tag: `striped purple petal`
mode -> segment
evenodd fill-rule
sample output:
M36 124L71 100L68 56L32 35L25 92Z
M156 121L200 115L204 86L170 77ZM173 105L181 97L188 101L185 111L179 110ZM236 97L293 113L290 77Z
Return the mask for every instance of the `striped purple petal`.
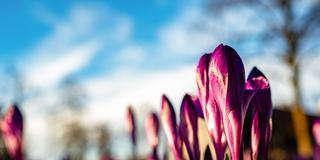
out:
M245 90L245 76L244 67L241 59L237 52L232 48L226 45L220 44L214 51L211 57L209 65L210 95L213 99L213 105L217 106L221 112L223 121L224 129L230 150L232 160L237 160L242 159L242 135L244 120L247 109L247 105L251 98L254 93L253 91L251 94L246 95Z
M186 94L183 99L180 110L180 126L179 124L180 134L181 138L185 145L190 159L200 159L200 154L198 140L198 131L197 114L196 107L194 104L190 95Z
M168 141L168 144L173 152L175 156L175 159L180 160L182 159L182 153L181 142L180 137L179 137L177 128L176 117L174 109L168 98L164 95L162 96L161 113L161 120L163 127L165 133Z
M205 109L209 100L209 85L208 68L211 56L211 54L204 54L199 60L196 72L196 79L198 90L199 100L201 104L203 113L204 113L204 117L206 115L205 111L207 110Z
M256 89L257 90L250 103L250 106L252 110L252 115L251 142L251 152L252 159L260 159L264 160L268 159L268 152L269 144L271 139L272 131L272 118L271 120L272 113L272 109L271 92L268 81L261 71L254 67L250 73L246 84L246 88L251 90Z
M201 104L204 116L205 121L207 125L211 139L215 149L216 154L216 158L219 160L223 160L224 158L225 151L226 145L226 141L223 128L222 117L221 112L218 107L217 103L213 96L211 89L210 83L209 83L211 78L209 75L210 67L209 69L210 60L214 53L209 53L211 54L204 54L200 59L198 63L196 75L198 90L199 97Z

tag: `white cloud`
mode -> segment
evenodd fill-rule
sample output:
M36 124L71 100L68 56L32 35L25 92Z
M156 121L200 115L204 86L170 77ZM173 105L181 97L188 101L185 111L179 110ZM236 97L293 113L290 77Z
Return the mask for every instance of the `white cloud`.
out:
M66 50L62 57L53 58L48 61L42 62L40 62L35 65L33 65L34 68L32 69L28 75L31 79L33 85L37 87L44 87L53 86L61 81L65 77L77 71L78 71L87 65L96 52L98 51L99 47L98 45L94 43L92 44L88 43L90 44L85 44L77 46L73 46L72 48Z
M151 72L149 73L130 73L124 72L88 80L84 84L91 98L88 114L89 119L101 118L110 122L122 120L124 111L128 104L132 104L138 108L144 104L148 104L154 107L158 110L159 109L161 94L166 93L170 97L176 106L180 106L180 101L185 92L195 93L196 89L195 74L195 65L185 66L175 69ZM110 113L111 110L113 114L108 115L110 116L105 116L106 113ZM114 109L116 106L117 110Z
M188 56L197 55L200 53L202 53L214 45L217 41L218 37L215 37L202 30L202 28L195 24L201 20L198 19L203 19L204 24L200 25L207 26L212 20L205 16L203 12L197 7L192 7L190 8L184 9L180 15L170 23L165 26L159 30L158 34L159 40L159 48L162 52L162 54L166 54L172 56L179 56L183 55Z
M145 59L146 54L146 50L144 47L137 45L131 45L127 46L124 46L124 47L120 49L120 51L115 54L114 61L121 63L123 65L130 65L143 62Z

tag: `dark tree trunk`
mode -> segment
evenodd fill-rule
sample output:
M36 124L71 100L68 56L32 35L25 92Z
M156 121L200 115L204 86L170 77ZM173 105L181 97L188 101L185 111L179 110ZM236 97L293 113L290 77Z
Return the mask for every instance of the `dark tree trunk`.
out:
M300 43L299 42L299 38L298 34L292 31L285 31L284 34L285 39L287 43L287 52L286 61L288 65L292 71L292 75L291 80L292 85L294 94L294 102L292 112L293 125L298 148L297 149L299 155L305 157L311 157L312 155L312 147L310 139L308 132L308 126L306 116L305 116L301 102L301 98L300 77L299 62L297 58Z

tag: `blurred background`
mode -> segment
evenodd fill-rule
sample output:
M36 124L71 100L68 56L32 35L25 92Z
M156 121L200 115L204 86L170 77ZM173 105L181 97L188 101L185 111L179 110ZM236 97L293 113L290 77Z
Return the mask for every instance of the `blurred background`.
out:
M258 1L246 0L213 0L176 1L162 0L118 1L109 0L103 1L10 1L2 0L0 7L0 97L1 114L5 112L8 105L15 102L19 105L25 117L25 150L28 159L61 159L66 153L76 155L81 159L97 159L98 155L105 153L120 159L126 159L131 153L129 139L126 131L125 116L127 106L131 104L134 108L139 126L138 133L138 155L146 155L150 150L146 142L143 122L151 110L159 112L161 94L167 93L177 110L180 105L184 93L197 94L195 76L196 65L201 55L212 51L220 42L229 45L236 49L242 58L248 75L254 65L263 71L270 81L274 108L274 134L272 144L273 152L278 155L294 154L309 155L314 142L310 129L312 119L320 113L320 4L319 0L262 0ZM161 142L163 149L165 144Z

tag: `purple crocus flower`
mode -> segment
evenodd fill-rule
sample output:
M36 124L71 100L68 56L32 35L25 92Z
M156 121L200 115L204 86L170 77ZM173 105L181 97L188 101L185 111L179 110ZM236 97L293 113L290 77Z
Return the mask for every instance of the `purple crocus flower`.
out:
M8 111L6 112L2 121L1 122L1 126L2 136L6 147L10 157L15 160L23 160L23 117L17 105L13 104L13 105L9 107Z
M159 142L159 136L158 138L159 128L159 120L156 114L157 113L151 113L147 118L145 125L146 133L148 142L152 149L152 153L149 155L147 159L150 160L158 160L159 158L157 154L157 150Z
M132 155L133 157L137 156L135 154L136 150L135 146L136 148L136 128L134 112L132 107L130 105L127 109L127 127L128 131L132 144Z
M246 85L246 89L251 90L257 90L250 103L250 106L252 110L252 114L253 118L252 117L251 140L251 155L252 159L259 159L264 160L268 159L268 152L269 144L271 139L272 131L272 118L271 120L272 113L272 109L271 92L268 80L261 71L254 67L250 73Z
M176 160L181 160L182 158L182 153L181 142L180 138L178 134L177 126L176 117L174 109L172 105L168 99L165 95L162 96L161 113L161 119L164 131L166 135L168 142L168 144L173 152L174 155Z
M196 75L197 84L198 88L199 99L201 103L203 113L205 121L207 125L212 142L216 153L216 159L219 160L223 160L227 143L226 140L223 128L222 117L221 113L213 96L214 96L211 89L210 83L209 83L211 78L209 75L209 69L210 71L209 65L211 58L214 53L210 53L212 54L204 54L200 59L198 63Z
M198 140L198 131L197 114L196 107L194 104L190 95L186 94L183 99L180 110L180 126L179 124L180 134L181 138L185 145L190 159L200 159L200 154Z
M245 91L245 74L244 67L242 61L240 57L234 49L226 45L220 44L213 52L210 59L208 72L210 88L209 91L211 100L211 106L214 106L211 112L214 114L220 110L223 121L224 130L228 143L230 150L232 160L237 160L242 159L242 133L244 121L249 102L255 92L250 90Z

